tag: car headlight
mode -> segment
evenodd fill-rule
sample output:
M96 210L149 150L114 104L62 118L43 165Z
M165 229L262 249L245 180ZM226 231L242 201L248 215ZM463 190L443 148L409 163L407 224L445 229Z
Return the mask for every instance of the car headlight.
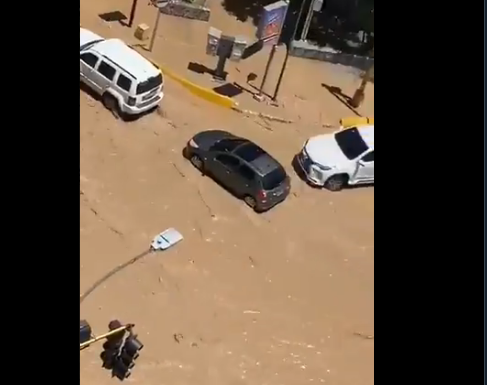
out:
M189 144L192 148L199 148L198 144L192 139L190 139Z

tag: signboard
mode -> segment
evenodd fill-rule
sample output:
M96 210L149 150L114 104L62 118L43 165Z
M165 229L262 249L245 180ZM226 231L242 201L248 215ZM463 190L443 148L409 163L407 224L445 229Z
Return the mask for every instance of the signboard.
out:
M247 42L245 37L237 36L236 35L234 42L232 51L229 59L232 61L237 62L241 60L244 53L247 47Z
M263 8L259 22L256 37L266 45L274 45L278 43L279 38L286 15L288 7L288 3L282 0L264 7Z
M235 38L236 37L221 34L217 49L217 56L221 57L228 58L230 57L233 49Z
M206 54L212 56L217 56L217 53L218 47L222 33L221 31L215 28L211 27L210 28L207 37Z

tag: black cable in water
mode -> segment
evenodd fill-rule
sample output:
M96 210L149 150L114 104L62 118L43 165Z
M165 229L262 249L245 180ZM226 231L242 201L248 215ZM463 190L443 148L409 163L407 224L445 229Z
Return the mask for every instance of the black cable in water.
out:
M97 281L86 291L80 296L80 304L95 290L102 284L107 280L117 273L129 266L135 263L142 258L154 251L151 247L149 249L140 254L126 262L118 266L110 271Z

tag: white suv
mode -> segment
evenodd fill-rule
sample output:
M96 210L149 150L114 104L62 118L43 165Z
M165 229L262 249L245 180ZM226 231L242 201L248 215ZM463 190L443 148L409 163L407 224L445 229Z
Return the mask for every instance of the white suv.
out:
M323 186L332 191L339 191L346 185L370 184L374 183L374 125L348 128L331 134L325 134L313 137L306 142L302 151L297 155L296 160L303 171L309 183L316 186Z
M80 27L80 80L102 97L103 104L117 117L127 115L136 116L157 106L163 98L163 77L161 71L152 63L122 41L118 39L105 39L86 29Z

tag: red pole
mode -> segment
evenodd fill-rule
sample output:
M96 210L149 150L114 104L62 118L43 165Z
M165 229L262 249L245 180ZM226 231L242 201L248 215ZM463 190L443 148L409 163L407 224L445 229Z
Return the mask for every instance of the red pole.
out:
M131 10L128 25L129 29L130 28L132 27L135 16L136 9L138 0L133 0Z

